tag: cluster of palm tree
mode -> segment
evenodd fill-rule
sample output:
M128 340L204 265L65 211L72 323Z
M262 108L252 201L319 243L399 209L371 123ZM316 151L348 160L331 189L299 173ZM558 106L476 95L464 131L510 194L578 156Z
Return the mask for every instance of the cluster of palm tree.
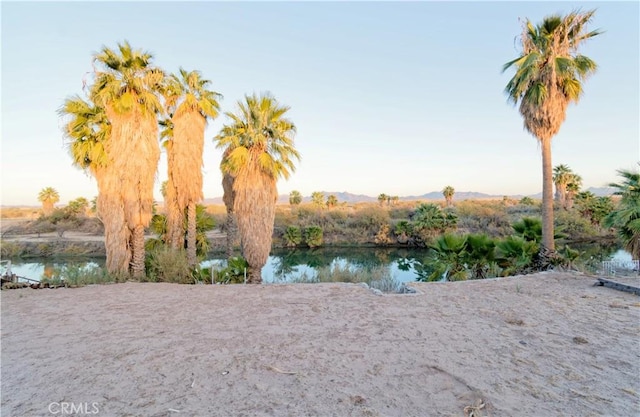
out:
M561 164L553 168L553 181L556 187L555 200L561 208L568 210L572 208L574 204L574 200L582 184L582 178L571 170L567 165Z
M166 244L175 249L186 249L189 265L196 265L196 240L197 203L202 199L202 175L204 135L207 122L218 116L220 94L210 89L210 81L203 79L200 72L180 69L178 74L167 74L154 64L153 54L132 47L126 41L114 49L105 47L93 56L94 67L91 83L84 82L86 98L76 96L66 99L59 112L66 117L65 131L74 165L87 171L96 179L98 187L97 211L105 226L106 266L109 273L140 278L145 275L145 247L144 232L152 217L153 189L160 153L160 137L168 154L168 179L165 189L165 206L167 213ZM270 246L273 217L276 181L280 176L288 177L295 167L291 159L300 157L293 146L294 124L283 117L289 107L279 105L270 94L246 96L246 102L239 102L239 114L226 113L231 120L215 139L224 152L221 168L225 177L225 201L232 201L227 207L231 215L238 213L243 250L252 271L253 282L259 282L258 278Z
M399 196L394 196L388 195L384 193L380 193L378 197L378 201L381 206L385 203L388 205L394 204L393 205L397 204L399 200Z
M511 101L519 106L519 110L524 120L524 128L540 142L542 152L543 184L542 213L543 227L541 253L545 259L554 257L553 179L551 149L551 140L558 132L566 116L566 109L571 102L578 102L583 92L583 83L587 77L595 72L597 66L594 61L578 52L583 42L600 34L598 30L589 31L585 30L595 14L595 10L585 12L575 11L564 16L556 15L546 17L540 24L535 25L529 20L524 21L521 43L522 49L520 56L504 65L503 71L515 66L516 71L504 90Z

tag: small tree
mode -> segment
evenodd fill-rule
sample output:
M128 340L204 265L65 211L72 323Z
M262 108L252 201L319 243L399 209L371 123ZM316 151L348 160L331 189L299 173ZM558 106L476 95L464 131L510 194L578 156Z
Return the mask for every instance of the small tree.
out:
M378 201L381 206L387 201L388 201L389 196L388 196L384 193L380 193L378 197Z
M317 191L312 193L311 197L312 201L313 204L319 207L321 207L325 205L324 194L321 192L317 192Z
M304 229L304 239L307 245L311 248L318 247L323 244L323 231L321 227L317 226L310 226Z
M446 186L443 190L443 195L445 198L447 207L451 207L454 194L455 194L455 189L451 186Z
M80 197L76 199L69 202L66 209L71 214L75 216L80 215L84 215L89 207L89 202L85 197Z
M39 192L38 199L42 204L44 214L48 216L53 212L54 206L60 199L58 192L54 188L50 187L45 187Z
M301 204L302 200L302 196L300 192L296 190L295 190L290 193L289 200L290 205L295 206Z
M299 227L295 226L288 226L284 234L283 238L287 247L295 247L299 245L302 241L302 233Z
M326 202L328 208L332 208L336 206L338 204L338 200L336 196L334 195L329 195Z

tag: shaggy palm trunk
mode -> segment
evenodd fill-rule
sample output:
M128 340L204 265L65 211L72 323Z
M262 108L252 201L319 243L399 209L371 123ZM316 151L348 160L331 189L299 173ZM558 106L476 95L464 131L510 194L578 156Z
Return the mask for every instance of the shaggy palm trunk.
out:
M184 217L188 208L187 219L188 223L187 234L187 255L189 264L194 267L197 261L195 248L196 244L196 203L202 200L203 196L202 190L203 186L202 172L203 160L204 136L206 120L197 110L187 110L182 112L178 111L173 117L174 126L172 144L170 148L171 155L169 167L169 173L175 188L177 209L181 219L180 230L184 239ZM184 247L184 240L181 245ZM178 230L177 223L175 227Z
M170 175L166 187L165 207L167 224L166 231L166 244L170 247L176 250L184 248L184 215L177 202L177 194L173 180Z
M224 192L223 197L223 201L226 207L227 215L225 224L226 238L226 253L228 259L234 257L234 249L237 244L237 223L233 212L234 208L234 202L235 198L233 189L234 177L229 174L224 174L222 184ZM226 158L226 154L223 159Z
M49 200L45 200L43 203L43 212L45 216L47 216L51 215L54 209L54 204Z
M226 239L226 252L227 258L231 258L235 256L235 247L238 246L238 229L237 222L235 216L232 212L228 212L225 223Z
M133 277L137 279L144 277L145 273L145 248L144 246L145 240L144 236L145 228L143 225L137 225L134 229L132 235L132 254L131 269Z
M196 265L197 261L196 238L196 202L190 202L188 206L187 213L187 220L188 224L187 231L187 258L188 264L192 266Z
M558 206L564 208L566 205L566 184L558 183L556 186L555 200L558 202Z
M267 260L270 253L274 223L277 192L275 179L261 170L258 161L259 151L250 153L247 164L240 169L233 182L233 188L235 196L234 207L240 233L242 253L249 265L248 278L248 283L258 284L262 282L261 271Z
M554 223L553 200L552 158L551 155L551 138L543 138L540 140L542 151L543 185L542 208L542 243L541 254L551 254L555 251L554 236Z
M119 183L119 178L111 167L96 172L99 193L97 201L97 210L104 227L106 256L106 268L109 273L121 279L125 279L129 274L129 267L131 259L130 240L130 231L127 227L124 210L124 205L120 194Z
M144 260L145 256L144 239L144 230L151 220L153 204L153 188L160 152L157 138L158 132L157 120L154 113L145 112L139 107L134 108L127 113L120 114L107 107L107 114L112 126L111 138L106 149L109 159L113 164L113 173L117 180L116 186L109 189L117 194L122 204L127 227L132 235L131 242L131 262L130 271L134 278L141 278L145 275Z

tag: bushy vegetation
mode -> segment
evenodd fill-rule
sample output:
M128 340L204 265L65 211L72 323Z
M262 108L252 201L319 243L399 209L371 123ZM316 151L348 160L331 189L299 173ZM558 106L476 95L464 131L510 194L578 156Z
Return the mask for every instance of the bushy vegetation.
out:
M189 265L185 250L178 250L172 249L162 244L161 246L148 250L145 262L145 266L147 273L144 281L157 282L166 282L186 284L192 284L196 282L198 277L193 268Z
M331 265L316 268L316 274L311 276L304 274L294 281L298 283L317 283L336 282L359 283L365 283L370 287L386 293L398 293L402 285L399 281L392 276L388 267L360 268L353 268L339 262Z
M62 266L57 266L47 270L46 276L41 279L41 284L48 284L54 286L69 286L73 287L82 286L93 284L101 284L117 282L117 277L108 274L104 269L94 265L81 265L72 263Z
M458 202L447 208L442 208L443 203L403 202L388 206L385 198L384 204L364 203L336 207L329 209L310 203L293 206L279 206L276 214L274 243L275 247L304 247L304 230L312 225L322 229L324 245L349 246L354 245L428 247L440 236L446 233L469 234L485 234L494 239L504 238L514 233L513 225L525 219L541 219L540 202L531 198L524 198L519 202L515 200L469 200ZM603 218L614 209L610 197L595 197L587 199L578 195L573 209L557 209L555 225L558 230L556 237L563 237L568 242L587 242L613 238L611 231L602 225ZM298 229L303 234L301 241L296 234Z

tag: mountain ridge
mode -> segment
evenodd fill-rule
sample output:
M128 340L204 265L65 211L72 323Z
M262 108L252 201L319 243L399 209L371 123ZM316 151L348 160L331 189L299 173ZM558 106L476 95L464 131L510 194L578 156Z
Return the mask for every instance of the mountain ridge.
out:
M542 199L542 192L526 195L520 194L504 195L490 194L472 191L461 191L455 193L453 197L454 201L460 201L478 199L501 199L505 197L516 199L520 199L526 196L531 198ZM337 192L320 191L326 197L330 195L335 195L339 202L353 203L374 202L378 201L377 197L361 194L356 194L345 191ZM417 201L421 200L434 201L445 200L441 191L432 191L419 195L399 196L399 201ZM590 187L582 191L588 191L599 197L602 196L611 196L615 190L613 187ZM222 197L216 197L212 198L207 198L203 200L203 204L223 204ZM278 203L288 203L289 199L289 194L280 194L278 197ZM311 196L303 196L303 202L311 202Z

